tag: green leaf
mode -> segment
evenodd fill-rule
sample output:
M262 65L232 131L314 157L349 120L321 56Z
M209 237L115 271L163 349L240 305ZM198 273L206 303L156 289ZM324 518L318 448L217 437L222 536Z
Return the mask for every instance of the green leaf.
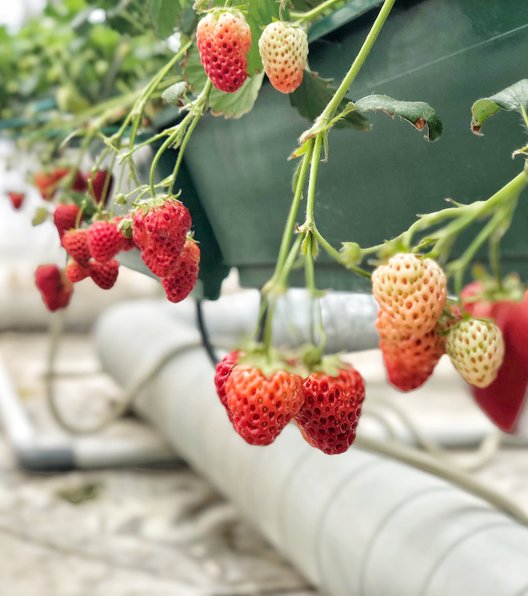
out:
M355 104L358 110L363 112L370 111L374 112L381 111L392 117L398 116L413 125L417 130L426 132L424 138L429 141L433 141L437 139L441 136L443 128L442 124L435 110L429 104L422 102L400 101L385 95L371 95L358 100Z
M494 95L490 97L480 99L475 102L471 109L472 114L471 127L472 132L477 135L481 135L481 128L486 120L501 110L518 112L528 125L528 79L524 79L519 81Z
M261 72L247 78L244 84L239 90L234 93L224 93L215 89L211 92L210 101L210 108L213 115L228 118L239 118L247 113L251 111L258 96L265 74Z
M215 88L212 89L209 99L209 106L213 115L228 118L239 118L251 110L258 96L259 91L262 84L264 72L248 77L243 86L239 90L234 93L224 93ZM207 79L205 72L201 63L197 48L193 46L189 52L184 65L184 76L190 87L195 93L199 93L204 86Z
M174 84L169 87L162 93L162 97L163 101L174 106L179 104L186 89L186 82L179 82Z
M46 221L49 218L50 214L48 210L44 207L38 207L35 211L31 222L32 226L36 226L40 225Z
M253 0L248 3L248 12L246 17L252 33L252 42L248 57L248 74L252 75L256 72L260 72L263 68L262 62L260 56L258 46L258 41L265 26L274 20L279 18L279 3L267 0Z
M331 79L325 79L320 77L317 73L306 70L301 84L298 89L289 95L291 105L296 108L301 115L311 121L315 120L322 112L334 94L336 90L331 84ZM361 114L357 111L349 111L347 107L348 101L344 99L339 108L340 112L346 111L343 117L336 124L336 128L352 127L364 131L369 130L370 126L366 117Z
M192 9L193 0L148 0L148 5L151 18L156 33L159 37L164 39L170 37L183 19L188 11Z

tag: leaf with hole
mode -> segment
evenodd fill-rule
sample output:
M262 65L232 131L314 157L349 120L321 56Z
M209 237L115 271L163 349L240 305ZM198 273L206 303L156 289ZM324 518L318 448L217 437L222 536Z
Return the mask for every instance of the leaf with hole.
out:
M397 116L406 121L420 131L425 131L424 138L429 141L435 141L441 136L443 128L442 123L435 110L428 103L419 101L401 101L385 95L371 95L358 100L355 104L357 109L361 112L365 112L369 111L376 112L380 111L385 113L393 118Z

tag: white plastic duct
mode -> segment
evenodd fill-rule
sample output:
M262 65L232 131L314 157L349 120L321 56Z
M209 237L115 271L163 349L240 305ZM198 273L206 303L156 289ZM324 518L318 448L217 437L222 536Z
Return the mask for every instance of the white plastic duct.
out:
M129 386L169 352L175 354L137 401L136 409L156 426L182 456L240 508L242 513L315 584L333 596L528 596L528 530L483 501L439 479L409 467L353 448L344 455L329 457L307 446L294 425L288 426L274 444L264 449L247 445L234 432L215 394L212 368L202 348L188 304L175 308L158 302L119 305L107 313L98 324L96 341L103 365L123 386ZM229 298L208 309L208 323L226 327L226 339L233 320L242 321L248 313L241 303L234 313ZM232 335L230 343L247 330L242 324ZM216 307L218 319L211 315Z

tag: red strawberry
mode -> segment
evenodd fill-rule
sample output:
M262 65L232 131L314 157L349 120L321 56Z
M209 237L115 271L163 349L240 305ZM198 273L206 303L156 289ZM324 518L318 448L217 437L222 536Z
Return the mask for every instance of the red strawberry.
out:
M226 409L229 419L231 420L231 414L227 406L226 383L233 368L236 364L240 355L240 351L234 351L227 354L217 365L214 380L217 393L221 403Z
M89 274L96 285L105 290L107 290L113 287L117 279L119 271L119 262L115 260L112 260L107 262L103 262L93 261L89 267Z
M160 202L156 202L151 206L147 204L139 206L133 213L133 236L135 244L142 250L148 247L169 252L180 252L185 244L186 236L192 223L190 214L186 207L178 200L170 198Z
M307 66L308 44L306 32L300 26L281 21L277 21L267 25L259 40L259 51L265 71L273 87L283 93L291 93L302 83L304 72Z
M74 174L72 183L71 184L71 189L77 192L84 192L87 188L87 183L84 177L79 170L76 170ZM71 174L71 168L59 167L52 171L50 175L53 182L56 190L58 183L64 178Z
M39 172L34 175L34 182L39 190L41 195L44 200L51 200L57 191L59 183L62 179L69 175L71 170L69 168L59 167L54 170L50 173L43 172ZM83 192L87 189L87 185L86 181L80 172L76 171L71 185L71 189L78 192Z
M49 174L45 172L38 172L33 176L33 181L35 185L38 189L40 193L42 198L47 201L51 200L55 192L55 181L53 177Z
M76 283L81 281L90 275L90 271L89 266L85 266L79 265L75 260L70 260L67 265L65 272L67 277L72 283Z
M87 265L91 257L88 245L88 234L86 229L70 229L64 233L62 240L62 244L68 254L81 265Z
M314 372L305 379L303 386L304 402L295 419L301 429L306 440L313 446L328 454L337 454L345 452L355 440L356 430L361 412L361 408L365 395L365 387L364 382L359 372L349 365L342 362L337 375L331 375L324 372Z
M142 205L134 211L132 224L133 230L133 241L142 252L142 257L145 263L154 274L163 277L168 276L177 265L179 256L184 246L187 234L191 225L191 217L186 207L180 202L171 198L161 202L157 201L153 203Z
M504 361L498 372L496 379L487 387L483 388L471 387L472 394L478 405L494 423L505 432L514 432L519 417L525 404L528 386L528 293L525 293L521 302L506 299L493 302L482 295L485 286L480 282L474 282L465 287L461 295L464 307L473 317L492 318L502 331L505 345Z
M111 260L122 248L124 244L124 239L115 222L97 221L88 228L88 245L91 256L98 261L103 262Z
M165 251L158 251L155 249L150 247L141 251L141 255L142 259L145 264L153 274L161 278L170 276L172 271L176 268L181 253L177 253L173 254Z
M421 259L414 254L402 253L392 257L387 264L379 267L373 272L372 279L373 294L381 309L385 311L395 327L399 328L404 334L422 335L434 329L445 307L447 295L447 284L445 274L436 262L430 259Z
M88 176L88 184L91 178L90 193L96 204L101 203L105 204L112 190L113 184L113 175L106 170L97 170Z
M175 267L167 277L162 278L162 285L166 293L168 300L176 303L181 301L188 296L194 287L198 278L200 258L200 250L197 243L193 240L189 238L186 242Z
M238 434L248 443L256 445L268 445L272 443L284 428L298 413L303 403L302 380L300 376L281 370L274 372L267 376L258 368L237 365L232 370L226 384L227 406L231 413L233 425Z
M494 381L485 388L471 387L472 394L478 405L492 421L496 425L504 432L514 432L520 414L526 401L528 382L528 368L526 359L514 348L506 342L505 358Z
M412 334L404 335L394 326L384 311L379 311L376 324L380 337L380 346L389 383L401 391L406 392L416 389L424 384L428 380L441 357L445 352L445 337L436 333L436 329L421 336Z
M55 209L53 215L53 219L59 235L61 239L66 231L76 227L77 219L80 210L78 206L74 204L59 204Z
M238 90L243 84L247 77L247 57L251 44L251 30L242 13L238 11L214 11L207 14L199 23L197 29L197 44L202 64L209 78L215 87L224 92L232 93Z
M66 278L61 270L55 265L40 265L35 272L35 283L41 294L43 300L48 310L52 312L65 307L69 304L73 291L73 286L70 281Z
M74 177L71 187L72 190L81 193L87 190L88 186L87 182L85 178L80 171L76 171Z
M17 192L13 191L9 191L8 190L7 195L12 205L15 210L19 210L21 207L24 201L25 197L25 193Z

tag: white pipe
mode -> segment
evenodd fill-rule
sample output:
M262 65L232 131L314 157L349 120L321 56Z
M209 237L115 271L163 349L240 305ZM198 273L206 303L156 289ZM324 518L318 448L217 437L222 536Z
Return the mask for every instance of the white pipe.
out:
M307 446L295 427L289 425L273 445L263 448L249 446L235 434L214 391L212 367L197 343L199 339L195 326L182 315L188 307L173 309L158 303L116 306L99 321L96 340L103 365L122 385L129 386L168 350L180 349L177 356L162 369L136 403L137 411L150 420L185 458L238 506L242 513L315 584L334 596L520 596L528 592L528 530L485 502L434 476L354 448L340 456L327 456ZM225 316L236 318L245 314L240 311Z

